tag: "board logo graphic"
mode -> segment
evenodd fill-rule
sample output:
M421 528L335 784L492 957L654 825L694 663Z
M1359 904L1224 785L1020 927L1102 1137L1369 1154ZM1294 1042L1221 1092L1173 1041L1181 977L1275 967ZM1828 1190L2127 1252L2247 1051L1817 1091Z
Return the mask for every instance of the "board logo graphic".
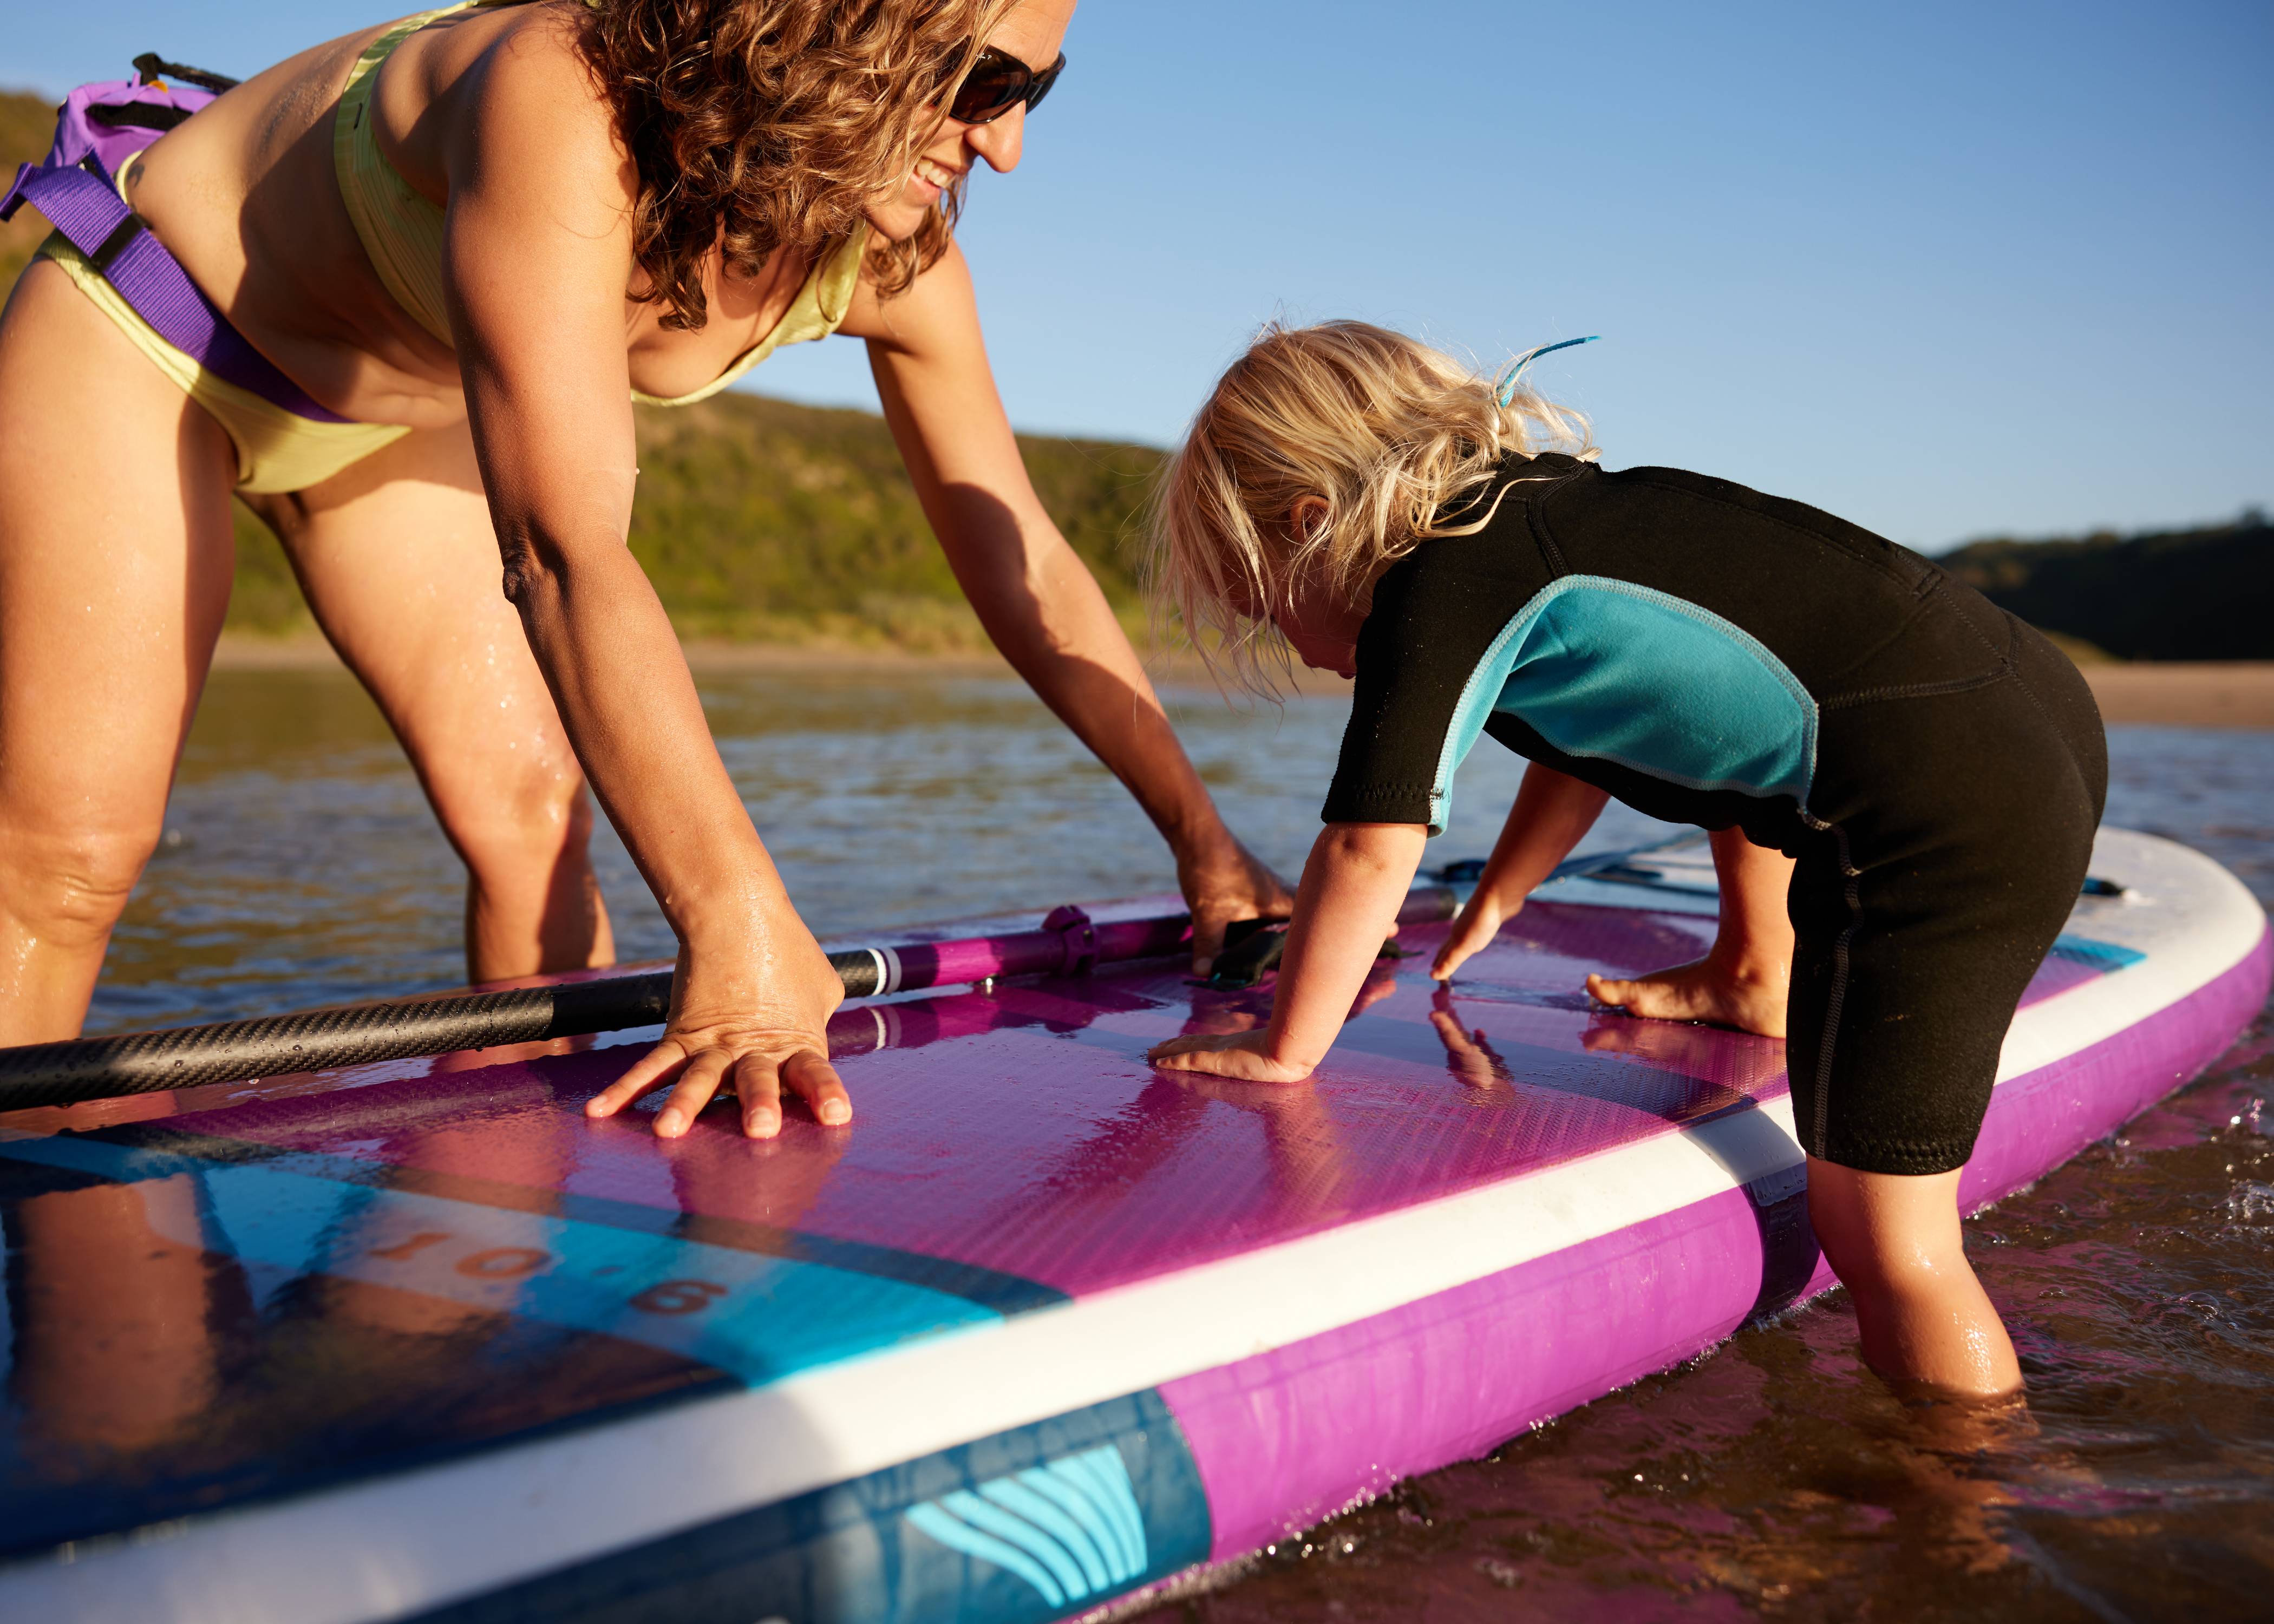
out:
M1145 1525L1131 1477L1118 1447L1107 1444L915 1505L903 1514L912 1526L942 1545L1014 1573L1055 1607L1133 1583L1149 1565Z

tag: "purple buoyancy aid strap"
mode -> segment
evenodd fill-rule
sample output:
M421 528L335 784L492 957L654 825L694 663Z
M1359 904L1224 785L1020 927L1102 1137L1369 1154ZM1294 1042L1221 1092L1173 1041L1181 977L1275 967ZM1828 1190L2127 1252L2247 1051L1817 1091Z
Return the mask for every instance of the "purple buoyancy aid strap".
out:
M22 166L0 202L0 222L10 218L28 200L80 252L157 333L216 376L300 417L330 424L350 421L317 403L237 332L119 196L105 173L105 157L120 162L149 143L171 109L184 117L214 99L208 92L125 81L80 86L60 109L56 142L45 164ZM88 117L93 108L111 111L109 118Z

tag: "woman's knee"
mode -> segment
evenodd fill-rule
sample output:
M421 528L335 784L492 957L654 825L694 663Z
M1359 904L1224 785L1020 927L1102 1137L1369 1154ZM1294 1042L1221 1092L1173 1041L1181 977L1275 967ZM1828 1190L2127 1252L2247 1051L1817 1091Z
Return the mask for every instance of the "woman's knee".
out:
M119 918L162 833L162 819L108 826L57 830L10 826L0 813L0 905L25 933L56 947L101 947Z
M471 794L456 795L443 816L454 840L478 881L498 883L523 879L551 883L563 870L583 871L589 864L589 843L594 823L593 808L583 778L572 763L564 768L557 763L536 768Z

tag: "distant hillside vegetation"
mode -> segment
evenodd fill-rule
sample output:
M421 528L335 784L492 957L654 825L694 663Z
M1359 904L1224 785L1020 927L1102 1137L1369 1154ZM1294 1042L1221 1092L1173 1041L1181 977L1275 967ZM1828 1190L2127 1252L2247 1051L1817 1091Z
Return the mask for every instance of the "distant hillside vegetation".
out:
M884 420L870 412L808 408L759 397L728 394L690 409L640 409L637 420L640 477L629 542L683 635L770 642L846 641L930 650L976 646L984 640L927 524ZM1019 446L1043 505L1126 616L1138 608L1131 541L1158 450L1125 444L1021 435Z
M56 105L41 96L26 92L0 91L0 189L12 179L19 163L39 162L46 156L52 140L56 117ZM43 218L27 206L19 210L14 220L0 226L0 297L13 285L17 276L50 228Z
M917 653L983 650L987 641L935 542L882 417L858 410L814 409L761 397L728 394L689 409L636 409L640 476L629 541L681 636L776 644L895 648ZM1133 632L1141 620L1133 567L1135 525L1159 451L1120 444L1021 435L1019 446L1042 501ZM279 544L240 509L237 577L228 622L233 630L283 635L313 629Z
M2029 541L1999 538L1974 542L1941 558L1942 565L2001 605L2043 629L2085 641L2119 658L2161 660L2245 660L2274 658L2274 533L2263 513L2253 508L2232 524L2124 537L2105 532L2081 538Z

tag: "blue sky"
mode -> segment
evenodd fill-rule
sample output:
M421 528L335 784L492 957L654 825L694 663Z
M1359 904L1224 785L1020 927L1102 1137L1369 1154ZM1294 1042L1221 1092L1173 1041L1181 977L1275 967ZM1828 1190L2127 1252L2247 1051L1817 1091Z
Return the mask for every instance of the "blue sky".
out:
M1380 0L1085 0L1067 43L1073 67L1032 127L1021 170L979 181L965 231L1005 399L1020 426L1167 441L1258 320L1357 316L1407 328L1489 364L1534 342L1594 332L1606 340L1542 363L1542 384L1593 415L1609 465L1684 465L1818 504L1907 543L1933 550L1968 537L2223 518L2274 492L2274 10L2261 0L1863 6ZM109 0L101 7L33 7L0 38L0 82L52 91L118 73L140 49L239 72L382 15L346 0ZM782 354L758 375L766 391L829 403L873 402L860 348L842 340Z

